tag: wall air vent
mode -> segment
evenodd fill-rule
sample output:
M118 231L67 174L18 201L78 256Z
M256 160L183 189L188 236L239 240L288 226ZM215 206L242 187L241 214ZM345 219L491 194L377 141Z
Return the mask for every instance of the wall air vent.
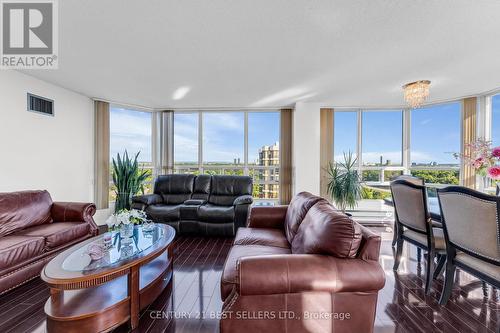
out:
M49 115L53 116L54 114L54 101L52 100L35 95L28 93L27 96L27 109L28 111L40 113L45 115Z

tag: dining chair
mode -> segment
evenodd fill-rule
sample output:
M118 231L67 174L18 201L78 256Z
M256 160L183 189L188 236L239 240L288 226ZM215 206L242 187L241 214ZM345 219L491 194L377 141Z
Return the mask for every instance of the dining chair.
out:
M440 204L446 247L446 265L445 282L439 304L446 304L451 294L456 267L473 275L496 288L500 288L500 197L486 194L460 186L452 186L442 189L438 189L438 199Z
M420 178L410 175L401 175L397 177L393 180L405 180L414 184L424 186L425 184L424 179ZM395 213L394 229L393 236L392 246L394 247L396 245L397 239L397 225L398 227L397 218L397 214Z
M433 228L432 221L428 209L426 188L422 185L416 184L406 180L396 180L391 182L391 191L395 210L397 227L396 249L395 254L394 270L398 269L401 258L403 245L405 241L427 252L428 256L426 266L426 275L425 292L429 295L431 288L431 284L436 272L443 266L446 258L445 245L444 237L442 228ZM436 267L434 260L437 256L438 262Z

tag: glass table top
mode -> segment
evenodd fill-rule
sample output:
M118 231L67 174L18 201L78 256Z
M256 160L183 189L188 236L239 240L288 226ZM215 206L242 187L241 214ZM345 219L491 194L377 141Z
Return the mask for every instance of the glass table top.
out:
M121 238L119 231L106 233L95 240L77 249L66 257L62 264L62 269L68 271L80 272L93 270L106 267L117 264L122 261L132 258L159 242L165 235L164 229L157 225L153 225L148 229L141 225L139 226L134 226L132 237L128 238ZM104 246L106 241L109 246Z

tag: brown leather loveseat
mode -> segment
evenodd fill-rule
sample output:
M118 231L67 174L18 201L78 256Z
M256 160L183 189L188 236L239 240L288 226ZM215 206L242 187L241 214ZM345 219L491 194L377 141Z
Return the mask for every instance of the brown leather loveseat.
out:
M70 246L97 234L98 229L93 219L96 209L95 204L85 203L53 202L50 195L47 191L20 191L22 192L0 193L0 294L18 286L38 276L44 265L58 253Z
M380 237L337 210L324 199L305 192L296 195L288 206L266 207L253 207L250 212L248 227L239 229L232 248L226 260L221 281L221 294L224 302L220 325L222 333L268 332L277 333L310 332L314 333L325 332L373 332L378 290L384 286L386 276L378 262L380 243Z

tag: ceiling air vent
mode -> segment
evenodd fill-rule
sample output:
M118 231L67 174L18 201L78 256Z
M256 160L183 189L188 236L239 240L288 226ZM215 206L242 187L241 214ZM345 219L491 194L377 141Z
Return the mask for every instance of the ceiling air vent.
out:
M54 101L49 99L38 96L28 93L27 96L27 107L28 111L30 111L44 114L53 116L54 114Z

